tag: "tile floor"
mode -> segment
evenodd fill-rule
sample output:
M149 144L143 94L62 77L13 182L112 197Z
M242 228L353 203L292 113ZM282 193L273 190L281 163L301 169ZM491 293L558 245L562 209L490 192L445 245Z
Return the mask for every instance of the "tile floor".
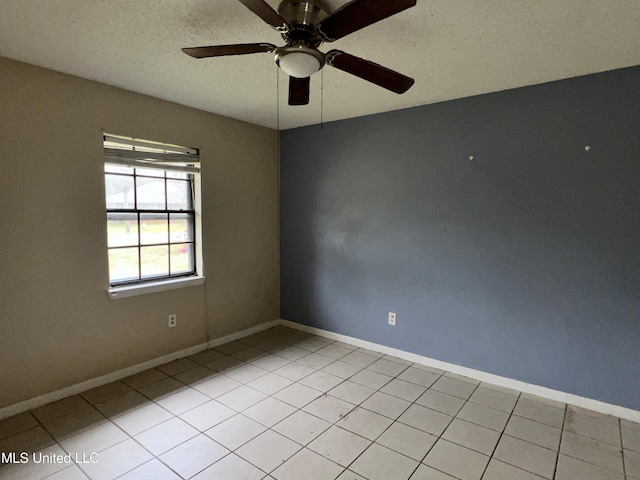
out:
M111 479L284 480L542 480L640 480L640 425L488 384L286 328L277 327L74 396L0 422L0 451L5 453L0 471L0 479L103 480ZM27 453L27 463L8 463L7 452Z

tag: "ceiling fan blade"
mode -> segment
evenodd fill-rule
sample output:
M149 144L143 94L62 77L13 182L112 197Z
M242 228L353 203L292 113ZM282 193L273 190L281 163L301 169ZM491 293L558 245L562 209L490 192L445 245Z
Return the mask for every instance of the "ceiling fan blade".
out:
M289 86L289 99L288 104L294 106L306 105L309 103L310 81L310 77L302 78L290 77Z
M240 55L275 51L278 48L274 45L266 43L254 43L250 44L236 44L230 45L208 46L182 48L183 53L195 58L203 58L223 56L234 55Z
M319 31L326 41L334 41L379 21L389 17L416 5L417 0L354 0L335 12L332 16L321 22L318 26Z
M406 92L414 83L413 79L375 63L354 56L338 50L332 50L326 54L326 61L329 65L399 94Z
M274 10L269 5L265 0L239 0L243 4L264 21L276 29L287 29L289 24Z

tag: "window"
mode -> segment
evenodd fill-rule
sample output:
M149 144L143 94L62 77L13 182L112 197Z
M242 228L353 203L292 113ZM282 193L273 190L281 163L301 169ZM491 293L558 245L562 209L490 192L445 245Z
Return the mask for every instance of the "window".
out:
M142 285L160 282L170 282L183 278L201 275L199 209L199 153L197 149L162 144L123 137L105 136L104 140L109 276L111 288Z

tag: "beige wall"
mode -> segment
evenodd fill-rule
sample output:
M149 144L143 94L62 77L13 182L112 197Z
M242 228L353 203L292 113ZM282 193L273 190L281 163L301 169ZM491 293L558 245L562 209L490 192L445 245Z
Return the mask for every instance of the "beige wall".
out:
M277 132L79 78L0 58L0 408L206 341L208 334L212 339L279 317L278 170ZM102 131L174 144L201 147L204 247L206 285L112 301L107 294L108 279L102 145ZM167 328L167 314L178 314L178 327Z

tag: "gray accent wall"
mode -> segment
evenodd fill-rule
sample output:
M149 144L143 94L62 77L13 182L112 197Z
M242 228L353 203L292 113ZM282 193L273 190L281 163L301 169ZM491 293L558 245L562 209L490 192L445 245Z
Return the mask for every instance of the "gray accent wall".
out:
M598 400L640 410L640 67L636 67L399 111L284 131L281 135L281 314L282 318L475 369ZM397 312L397 327L387 325L387 312Z

